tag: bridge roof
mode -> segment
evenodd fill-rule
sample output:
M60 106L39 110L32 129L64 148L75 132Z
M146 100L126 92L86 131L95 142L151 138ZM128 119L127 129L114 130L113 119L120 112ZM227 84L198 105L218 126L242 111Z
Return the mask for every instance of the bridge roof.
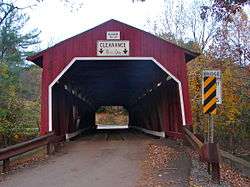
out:
M161 43L163 42L169 44L172 48L177 48L183 51L185 55L185 60L186 62L190 61L195 58L200 54L198 53L178 45L172 42L163 39L157 36L145 31L113 19L110 20L105 22L93 28L83 32L79 34L64 40L58 43L53 46L46 49L35 54L31 56L27 57L27 60L31 61L38 65L38 66L43 67L43 55L46 53L50 52L50 51L58 48L59 46L70 43L72 40L72 43L75 39L79 39L83 36L88 34L89 33L94 33L99 34L98 31L103 30L106 28L112 26L110 27L122 26L123 30L123 32L129 31L131 29L144 34L145 37L151 37L156 38L157 42ZM144 48L147 48L148 45L145 45Z

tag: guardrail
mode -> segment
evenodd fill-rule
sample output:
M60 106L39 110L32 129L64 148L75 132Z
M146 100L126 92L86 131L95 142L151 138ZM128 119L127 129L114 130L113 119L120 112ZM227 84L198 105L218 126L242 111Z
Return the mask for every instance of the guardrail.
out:
M48 134L24 142L1 149L0 150L0 160L4 161L3 162L3 164L2 171L4 172L8 171L9 168L10 158L20 155L27 152L38 148L43 146L47 146L47 154L49 154L53 153L54 149L54 144L58 142L62 141L66 138L63 136L55 136L54 133L48 133Z
M235 156L225 151L221 150L220 149L220 154L223 158L228 159L239 164L244 166L248 168L250 168L250 162L249 162L245 160Z
M218 145L215 143L208 143L206 144L202 142L188 129L184 127L183 130L185 136L188 141L194 148L196 150L199 152L200 158L203 162L207 162L208 166L208 173L212 175L212 180L218 183L220 183L220 175L219 156L219 152Z
M203 146L203 142L200 141L191 131L184 127L183 130L184 134L186 138L191 144L195 149L199 151L202 147Z
M214 176L218 181L220 177L219 168L219 163L222 159L223 157L223 161L227 160L232 164L241 170L244 175L248 176L249 174L250 162L235 156L229 153L218 148L217 144L211 145L213 144L205 144L201 141L188 129L184 127L183 130L185 137L188 141L194 148L194 149L198 151L200 156L201 160L205 162L208 162L208 172L210 173L211 168L212 170L212 176ZM218 163L217 166L214 166L215 173L213 173L213 164L216 165L215 163ZM212 168L209 167L212 162Z
M224 163L225 162L229 164L236 169L240 170L242 174L249 177L250 175L250 162L243 159L239 157L233 155L227 152L220 149L219 152L220 150L220 155Z

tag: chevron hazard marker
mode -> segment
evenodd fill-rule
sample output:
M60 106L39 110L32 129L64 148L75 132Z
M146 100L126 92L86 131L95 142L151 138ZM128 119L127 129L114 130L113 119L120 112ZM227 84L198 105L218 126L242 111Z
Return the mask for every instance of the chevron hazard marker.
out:
M203 100L203 112L206 114L216 114L216 81L216 77L214 76L206 76L204 77L203 78L203 92L202 96Z

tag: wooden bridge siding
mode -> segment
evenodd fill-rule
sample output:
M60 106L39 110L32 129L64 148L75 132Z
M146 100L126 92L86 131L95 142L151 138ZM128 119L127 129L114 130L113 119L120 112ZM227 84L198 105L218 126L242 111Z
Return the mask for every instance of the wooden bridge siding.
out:
M75 125L76 123L76 119L73 119L72 113L73 109L73 105L74 106L79 109L79 114L80 118L85 120L80 121L79 127L80 129L87 128L95 125L95 111L88 106L88 105L78 98L74 96L65 90L62 86L62 85L57 84L53 87L53 91L52 98L53 96L52 112L53 130L56 134L57 135L63 135L67 133L71 133L77 130Z
M186 73L186 66L183 49L159 39L148 33L139 30L130 26L114 21L110 21L98 26L97 27L75 37L68 39L45 51L43 53L42 95L42 104L41 129L42 135L48 131L48 87L49 85L74 57L96 57L96 40L105 40L105 32L111 30L117 30L121 32L121 40L130 40L130 57L153 57L182 82L185 115L187 124L191 124L191 111L188 93L188 87Z
M177 84L172 83L163 86L153 92L149 95L144 97L129 113L130 120L129 124L133 126L136 125L151 130L164 131L166 132L171 131L171 134L167 133L168 136L175 138L179 138L179 134L182 132L182 128L181 111L179 100L178 88Z

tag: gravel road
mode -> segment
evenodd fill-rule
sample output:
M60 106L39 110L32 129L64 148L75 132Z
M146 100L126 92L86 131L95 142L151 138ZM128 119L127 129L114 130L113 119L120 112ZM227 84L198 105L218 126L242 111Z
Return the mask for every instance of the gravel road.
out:
M5 179L0 184L1 187L52 187L99 187L109 187L113 186L118 187L131 187L138 186L138 181L143 173L140 167L141 162L145 159L146 152L146 148L149 144L162 141L138 132L136 131L121 130L117 131L107 131L103 130L96 133L83 136L67 143L66 144L61 152L50 157L47 161L31 167L25 168L11 174L7 175ZM182 168L181 163L177 164ZM185 176L190 176L187 172ZM173 176L174 179L177 176ZM170 179L166 177L168 181Z

